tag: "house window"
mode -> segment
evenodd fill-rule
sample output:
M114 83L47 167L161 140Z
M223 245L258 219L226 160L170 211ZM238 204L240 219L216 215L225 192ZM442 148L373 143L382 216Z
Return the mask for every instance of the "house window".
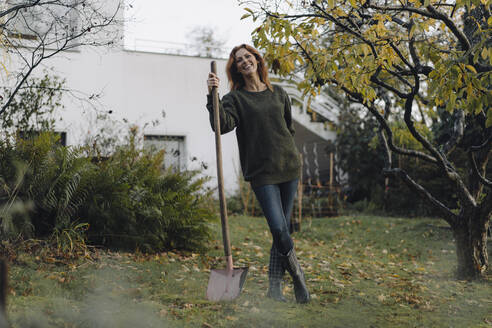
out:
M14 38L28 40L36 40L40 37L44 39L47 34L51 38L43 40L47 45L74 34L77 29L79 12L78 3L74 0L68 0L59 4L42 3L31 6L28 6L17 11L13 11L4 27L9 37ZM25 4L29 5L29 1L7 0L6 5L8 9L19 5Z
M164 168L172 167L177 170L186 170L186 161L185 140L185 136L154 135L144 135L144 147L152 152L164 150L164 162L163 164Z

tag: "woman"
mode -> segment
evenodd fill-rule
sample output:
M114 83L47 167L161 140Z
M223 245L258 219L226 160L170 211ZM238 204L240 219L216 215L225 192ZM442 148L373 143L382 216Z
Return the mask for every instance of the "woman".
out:
M299 177L300 163L298 152L293 139L294 132L292 121L290 102L286 93L281 87L270 84L267 70L264 60L257 50L248 45L242 44L231 51L226 68L231 90L220 102L221 133L227 133L235 128L238 142L241 166L245 180L249 181L266 217L273 238L269 266L269 285L268 296L279 301L286 301L282 293L281 282L286 269L293 278L296 301L300 303L310 302L310 296L306 286L303 272L298 262L294 249L294 244L289 232L290 218ZM210 122L214 130L211 88L219 86L219 78L210 72L207 82L209 92L207 106L210 113Z

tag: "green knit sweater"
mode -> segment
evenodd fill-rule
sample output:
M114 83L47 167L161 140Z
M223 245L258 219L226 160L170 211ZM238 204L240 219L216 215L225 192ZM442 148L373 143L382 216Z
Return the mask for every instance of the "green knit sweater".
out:
M260 92L251 92L244 90L234 90L225 95L220 102L221 134L227 133L236 128L236 133L243 175L246 181L250 181L253 187L269 184L276 184L299 178L300 164L299 155L293 139L294 131L292 120L290 101L285 91L279 86L273 85L273 92L268 89ZM210 114L210 123L214 131L214 124L212 102L212 97L208 94L207 103L207 108Z

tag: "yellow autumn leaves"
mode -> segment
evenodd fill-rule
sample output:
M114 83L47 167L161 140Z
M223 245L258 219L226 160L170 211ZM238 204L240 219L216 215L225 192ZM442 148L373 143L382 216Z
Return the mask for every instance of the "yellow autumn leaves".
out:
M298 86L307 94L316 95L320 90L320 85L329 84L336 85L362 97L365 102L373 102L376 98L376 88L383 84L400 98L408 94L418 85L420 97L425 98L429 112L444 105L448 111L462 109L470 113L484 112L487 116L487 126L492 126L492 113L488 109L492 104L492 78L490 70L478 68L485 65L492 65L492 47L486 43L492 24L492 19L488 19L485 26L478 21L476 35L481 38L467 51L461 50L460 41L453 28L462 29L463 6L475 6L481 4L479 0L461 1L456 8L439 6L435 7L447 21L431 17L426 5L433 5L435 1L426 0L425 4L414 0L410 11L398 1L383 4L375 3L371 11L364 11L361 1L352 0L335 3L331 1L320 3L290 16L282 13L266 13L262 26L253 33L256 46L265 51L265 58L279 75L304 74L304 82ZM261 11L248 10L258 19ZM373 78L378 70L378 83L374 83ZM415 73L417 67L421 70Z

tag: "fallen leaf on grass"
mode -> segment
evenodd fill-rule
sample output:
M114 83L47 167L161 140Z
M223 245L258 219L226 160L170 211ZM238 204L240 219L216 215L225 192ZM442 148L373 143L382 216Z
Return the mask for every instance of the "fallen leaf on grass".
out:
M358 271L360 278L365 279L369 279L369 274L368 274L365 272L359 269L358 270Z
M311 282L321 281L324 279L320 276L315 276L317 277L309 278L308 281Z
M345 285L341 284L343 283L334 282L334 285L340 288L345 288Z
M52 257L47 257L46 259L45 257L45 262L50 263L55 263L56 261L56 259Z
M346 262L344 262L342 263L338 265L337 264L337 268L345 270L347 270L353 266L352 263Z

